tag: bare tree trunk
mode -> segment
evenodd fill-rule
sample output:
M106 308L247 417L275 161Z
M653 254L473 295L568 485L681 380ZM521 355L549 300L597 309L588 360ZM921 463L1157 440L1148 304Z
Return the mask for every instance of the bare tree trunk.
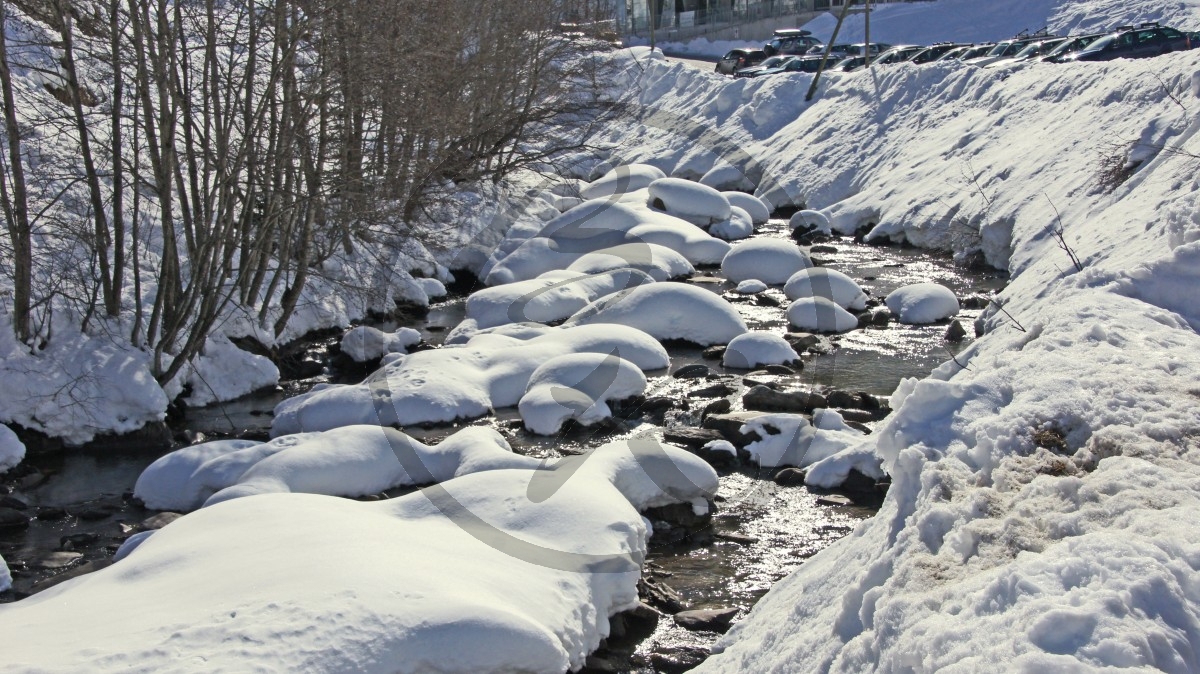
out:
M2 91L12 188L11 202L8 194L4 194L5 213L8 230L14 253L14 296L13 329L18 341L27 342L32 338L30 317L32 288L32 232L28 215L28 196L23 165L19 125L17 121L6 37L8 8L6 0L0 0L0 87Z

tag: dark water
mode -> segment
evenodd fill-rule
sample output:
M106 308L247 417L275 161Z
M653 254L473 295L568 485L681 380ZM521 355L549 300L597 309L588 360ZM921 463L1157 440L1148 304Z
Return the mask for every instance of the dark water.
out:
M774 583L821 549L849 533L858 522L872 514L872 507L822 505L807 487L780 487L771 481L771 472L750 467L722 476L716 512L702 537L668 545L652 538L648 573L677 591L688 608L736 607L744 614ZM9 477L1 488L29 505L28 514L65 512L61 518L43 520L39 515L24 532L0 534L0 551L13 567L16 592L0 594L0 601L9 601L50 586L65 574L76 574L104 565L121 541L153 514L128 501L139 472L163 452L90 454L77 452L29 459L22 478ZM867 328L831 338L835 348L825 355L806 356L802 372L776 378L783 383L889 395L903 377L922 377L970 343L951 345L942 338L946 325L904 326L894 323L885 328ZM502 433L518 452L543 458L579 453L604 442L630 436L662 437L662 425L699 425L701 409L716 398L686 396L712 381L672 379L666 371L650 372L647 396L665 396L689 402L670 411L658 424L633 417L602 431L580 429L549 438L526 434L515 409L499 410L494 417L429 429L405 429L424 442L435 442L466 425L489 425ZM815 259L858 280L871 297L880 299L901 285L931 280L946 285L960 295L987 294L1003 287L1004 275L959 269L950 259L913 249L865 246L846 239L829 243L836 251L812 254ZM287 383L279 389L225 404L187 412L180 425L207 438L268 431L274 404L319 382L344 380L347 376L329 371L313 379ZM777 286L766 292L776 306L731 292L735 284L722 281L700 285L729 299L752 329L785 331L787 298ZM684 631L666 618L649 638L625 649L640 663L658 649L683 645L707 647L717 635ZM464 301L460 298L437 303L416 327L429 344L437 345L462 318ZM741 371L723 369L718 361L704 360L700 349L671 343L672 371L688 363L704 363L736 391L726 398L740 411ZM63 549L80 550L82 557L64 570L38 568L46 553ZM755 236L785 236L786 221L773 221ZM968 329L979 310L965 309L958 317Z

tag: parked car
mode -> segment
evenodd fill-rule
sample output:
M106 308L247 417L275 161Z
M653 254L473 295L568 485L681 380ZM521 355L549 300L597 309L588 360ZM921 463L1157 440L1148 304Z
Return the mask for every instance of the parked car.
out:
M767 58L767 54L763 50L753 49L733 49L725 54L716 64L715 71L720 74L731 75L740 69L757 65Z
M734 78L756 77L763 71L782 67L787 62L798 57L791 55L781 55L769 57L756 66L740 69L734 72Z
M1010 67L1025 63L1036 58L1047 54L1067 39L1059 37L1028 43L1013 56L1000 59L989 64L984 67L993 68Z
M908 61L912 63L921 64L932 62L944 54L957 47L964 46L969 46L949 42L944 43L938 43L927 47L913 55Z
M892 64L906 61L918 52L922 51L925 47L921 45L901 45L895 46L881 54L871 62L875 64Z
M843 72L850 72L858 70L865 67L867 58L864 54L859 56L852 56L838 62L836 69Z
M1056 63L1061 62L1065 57L1086 47L1104 35L1103 33L1097 33L1079 36L1071 36L1060 43L1049 52L1036 59L1043 62Z
M856 45L846 44L835 44L828 48L831 57L836 57L840 59L857 54ZM823 44L818 44L809 48L806 55L822 55L826 52L827 46Z
M817 73L820 67L824 55L807 55L788 62L783 68L783 72L798 72ZM838 58L831 54L825 64L825 70L833 70L835 66L839 66L843 62Z
M1155 22L1147 22L1135 27L1131 26L1120 27L1114 32L1098 39L1086 47L1064 58L1063 61L1104 61L1120 58L1141 58L1157 56L1174 51L1192 49L1192 44L1188 35L1174 28L1161 26Z
M990 42L970 46L967 49L957 56L958 60L965 61L984 56L996 45Z
M961 45L950 50L944 53L935 59L935 61L944 61L957 60L961 58L963 54L972 49L972 45Z
M1029 43L1057 37L1042 30L1032 34L1023 32L1012 38L999 42L983 56L964 60L967 62L982 67L1005 58L1014 56Z
M798 55L806 53L812 46L821 44L820 40L813 36L810 31L798 29L780 29L775 31L771 40L764 45L763 50L768 56L783 54Z

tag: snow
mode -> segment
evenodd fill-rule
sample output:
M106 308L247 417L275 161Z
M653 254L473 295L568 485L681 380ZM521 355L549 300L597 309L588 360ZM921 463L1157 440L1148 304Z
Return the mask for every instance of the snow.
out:
M0 475L19 464L24 457L26 452L25 446L11 429L4 425L0 425Z
M475 323L475 329L489 328L509 323L520 322L550 323L567 318L591 302L615 292L653 281L647 273L634 269L620 268L591 274L580 271L550 271L534 279L482 289L471 294L466 301L466 317Z
M517 405L536 367L555 356L576 353L613 353L645 370L661 369L670 363L665 351L652 335L624 325L600 324L559 328L525 339L503 334L478 334L461 346L421 351L388 363L358 385L323 385L277 404L272 426L272 436L323 430L355 424L410 425L424 423L440 423L481 416L493 409ZM642 288L654 288L664 284L652 284Z
M788 279L784 287L784 291L787 297L793 300L805 297L822 297L831 301L846 309L860 311L866 308L868 298L856 282L844 273L824 267L814 267L798 271Z
M763 365L778 364L790 364L801 359L789 343L779 334L764 332L750 332L738 336L729 342L723 356L723 366L732 368L749 369Z
M656 281L660 281L687 276L694 273L694 269L686 257L667 247L651 243L627 243L594 251L581 256L566 267L566 271L572 271L588 274L598 274L615 270L631 269L642 271Z
M832 232L830 218L820 211L806 209L798 211L792 215L789 221L790 228L794 230L802 228L808 230L810 229L826 233Z
M931 323L946 319L957 314L960 309L959 303L953 292L944 286L934 283L921 283L904 286L893 291L885 299L885 303L889 310L898 315L900 323L919 324Z
M648 186L650 198L649 204L700 227L706 226L730 218L730 202L721 192L702 184L677 178L664 178L655 181Z
M812 424L804 416L793 414L769 414L756 417L742 426L739 432L745 434L756 433L761 439L748 444L745 448L755 463L764 468L791 466L804 468L839 454L862 443L863 434L847 426L839 414L832 410L822 409L815 412ZM876 458L876 476L881 476Z
M850 331L858 327L858 321L856 317L832 301L824 297L801 297L792 302L788 307L786 313L789 323L797 328L808 331L837 333Z
M582 188L580 194L583 199L588 200L610 197L643 189L655 181L666 177L665 173L653 166L646 164L631 164L614 168L603 176Z
M12 580L10 571L2 555L0 555L0 592L3 592L7 590L11 587Z
M727 164L719 164L708 171L700 179L699 183L721 191L753 191L757 185L744 173L743 169Z
M797 271L813 266L806 254L790 241L772 238L763 238L743 242L736 244L722 262L722 272L731 280L737 282L749 279L756 279L768 284L783 284Z
M731 206L743 209L750 217L754 225L762 224L768 221L770 217L770 211L768 207L760 198L743 192L730 191L721 193L727 200Z
M753 232L753 219L744 209L734 206L731 210L729 219L714 223L709 228L709 232L714 236L730 241L743 239L749 237Z
M749 279L744 281L739 282L734 291L744 295L754 295L766 291L770 286L756 279Z
M679 339L701 345L726 344L735 337L747 331L747 326L734 307L721 297L703 289L683 283L669 282L645 285L597 301L571 317L564 326L577 326L617 324L635 328L660 340Z
M691 224L662 214L654 213L654 217L630 229L627 234L629 239L664 246L682 254L692 265L718 265L729 251L730 245L724 241L717 239Z
M717 475L702 461L680 449L646 441L618 441L545 467L486 470L448 480L439 486L385 501L363 502L312 494L270 494L228 501L186 515L148 537L116 564L57 586L15 604L0 606L0 633L5 634L5 670L162 671L203 663L202 669L395 672L564 671L581 667L585 658L609 633L608 616L637 605L637 586L649 531L638 509L678 502L697 504L716 493Z
M415 345L421 341L421 334L413 328L401 327L389 334L370 326L358 326L348 331L342 338L340 345L341 351L356 362L362 363L376 361L388 354L396 353L405 354L408 348Z
M573 420L585 426L610 418L612 413L606 402L623 400L644 393L647 383L645 375L633 364L613 354L583 353L565 355L550 359L536 369L530 377L527 390L517 406L527 429L536 434L555 435L567 420Z
M513 454L507 443L493 430L475 427L460 430L431 448L395 429L370 425L352 425L321 432L282 436L267 442L239 446L243 441L218 441L185 448L164 456L143 471L135 487L135 494L151 508L186 512L241 497L270 493L309 493L351 497L376 494L395 487L437 483L475 471L537 466L537 460Z

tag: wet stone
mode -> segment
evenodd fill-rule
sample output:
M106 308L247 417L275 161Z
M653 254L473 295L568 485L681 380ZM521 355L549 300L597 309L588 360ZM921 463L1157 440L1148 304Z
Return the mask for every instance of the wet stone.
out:
M887 327L891 321L891 315L890 311L877 311L871 314L871 322L874 327Z
M796 374L798 367L792 367L787 365L775 364L767 365L765 369L767 373L774 375L786 376ZM800 362L796 362L797 366L799 366Z
M78 552L68 551L57 551L48 553L41 556L34 560L33 565L36 568L46 570L55 570L67 568L83 560L83 554Z
M802 352L821 343L821 338L814 334L802 332L789 332L784 335L784 339L798 352Z
M678 379L697 378L701 378L709 376L713 374L712 370L708 366L701 364L690 364L679 368L672 373L672 377Z
M711 346L704 349L701 354L704 359L709 360L722 360L727 347L724 345L714 345L716 346Z
M28 504L16 497L10 495L6 495L0 498L0 507L23 511L28 509Z
M65 551L75 551L83 547L94 544L100 539L100 535L94 532L82 532L75 534L68 535L60 538L60 548Z
M732 403L727 399L722 398L714 401L704 407L701 414L702 418L706 417L712 414L721 414L728 413L732 408Z
M719 532L714 534L714 538L743 545L751 545L758 542L760 540L754 537L742 534L729 532Z
M651 654L650 661L655 670L669 674L673 674L690 670L700 665L708 656L708 650L697 646L679 645L675 646L667 646Z
M816 409L827 407L826 399L818 394L799 391L777 391L765 386L753 386L742 398L744 407L749 410L792 412L811 412Z
M991 303L991 299L988 296L980 294L972 294L960 299L960 304L963 308L970 309L982 309L987 307Z
M845 391L835 390L828 393L827 398L828 406L836 408L846 408L853 409L858 407L859 403L858 397L854 394Z
M817 498L816 502L818 505L835 506L850 506L854 505L854 501L846 496L838 494L827 494Z
M775 307L783 306L782 305L781 301L774 297L765 293L761 293L755 296L755 303L760 306Z
M53 521L60 520L68 516L66 510L60 507L47 506L37 508L36 515L37 519L44 521Z
M733 619L738 613L738 608L721 608L719 609L702 609L682 611L674 615L674 622L681 627L693 631L708 631L722 633L728 631Z
M645 603L654 608L670 613L675 613L684 609L683 598L679 593L664 582L650 578L643 578L638 581L638 593Z
M686 397L722 397L730 395L736 390L724 382L720 382L709 386L693 390L688 393Z
M706 417L702 422L702 428L710 428L720 432L723 437L735 445L741 447L760 438L756 433L742 434L740 428L754 418L760 417L763 413L753 412L735 412L726 414L713 414Z
M4 507L0 507L0 533L16 531L29 527L30 517L15 509Z
M845 422L867 423L876 420L877 414L871 411L855 409L842 409L839 412Z
M669 443L678 444L691 448L700 447L709 442L724 440L724 436L718 431L704 428L682 427L667 428L664 432L664 440Z
M648 414L662 413L675 407L675 402L672 398L661 396L646 398L637 408L641 413Z
M806 472L798 468L790 467L779 470L773 477L773 481L780 486L798 486L803 485L806 477Z
M142 530L156 530L164 527L184 515L177 512L164 511L156 514L143 520L140 525Z
M835 246L823 244L818 244L812 246L809 250L810 253L823 254L828 254L837 253L838 250Z
M949 325L944 336L944 340L954 343L960 343L968 334L960 321L955 319Z

